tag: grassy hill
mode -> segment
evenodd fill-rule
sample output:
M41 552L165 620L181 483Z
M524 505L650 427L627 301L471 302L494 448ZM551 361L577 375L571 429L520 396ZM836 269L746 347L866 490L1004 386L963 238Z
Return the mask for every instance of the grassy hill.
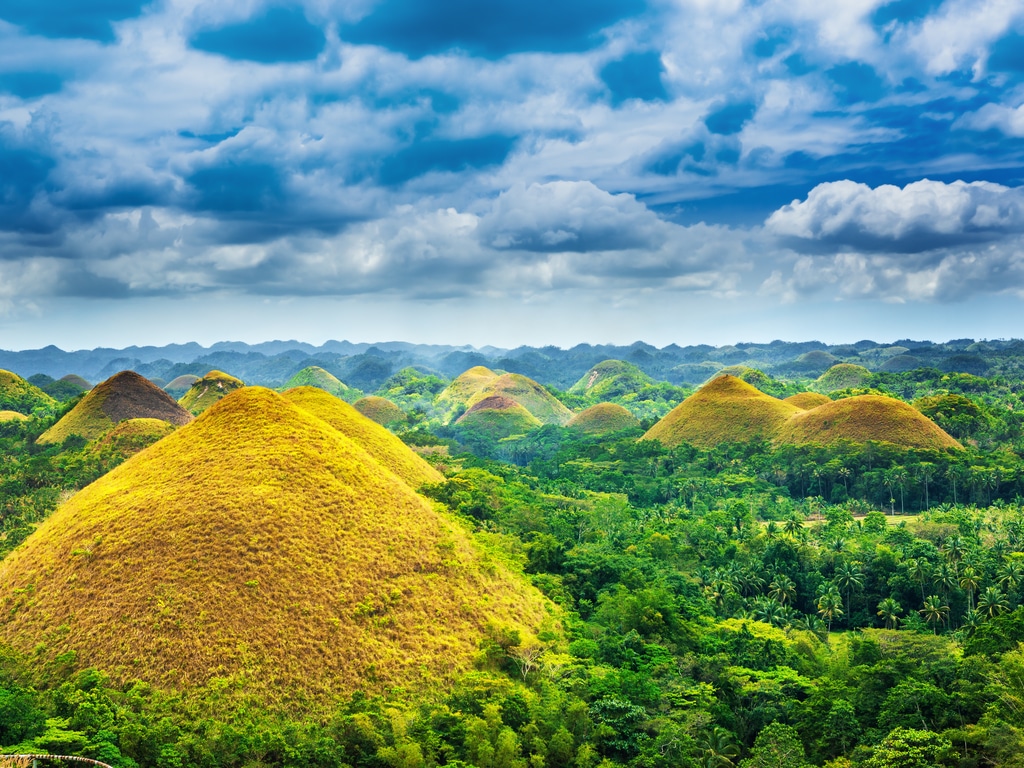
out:
M648 431L642 439L655 439L671 447L686 442L702 447L712 447L724 442L748 442L758 437L771 438L789 417L801 411L796 406L769 396L734 376L725 375L714 379L681 403Z
M0 410L10 410L30 416L35 410L53 408L56 404L56 400L37 387L16 374L6 370L0 370Z
M196 417L231 392L245 386L242 381L230 375L217 370L212 370L196 381L178 401L180 405Z
M0 422L13 421L23 421L28 420L29 417L16 411L4 410L0 410Z
M449 421L463 412L468 406L469 400L491 382L498 378L499 374L483 366L475 366L465 371L454 379L447 387L438 394L435 401L439 408L447 412L448 416L444 421Z
M308 386L317 388L350 402L358 399L361 394L358 390L349 387L332 374L319 366L309 366L299 371L290 378L285 385L285 389Z
M455 423L458 432L465 434L469 433L486 437L496 441L510 436L524 434L542 426L542 422L514 399L498 395L492 395L482 399L467 410Z
M380 425L385 425L398 422L403 422L407 419L403 410L399 407L385 398L371 395L357 400L353 404L354 408L364 416Z
M123 459L135 454L173 432L177 427L166 421L153 418L133 418L121 422L91 443L90 448L97 453L115 455Z
M815 392L803 392L784 398L784 402L787 402L803 410L809 410L832 401L826 395Z
M603 400L639 391L645 387L654 385L654 380L634 365L620 360L606 360L594 366L567 391L571 394L583 395Z
M820 376L814 383L814 389L825 394L847 389L853 389L866 386L873 374L866 368L855 364L841 363L831 367Z
M182 408L165 392L137 373L130 371L124 371L111 377L88 392L78 404L38 438L39 443L61 443L73 434L89 440L97 438L117 424L128 419L153 418L179 425L187 424L193 417Z
M543 424L552 424L565 425L572 417L572 412L542 386L530 378L517 374L502 374L489 382L468 400L468 404L470 408L490 397L506 398L513 400L524 408L535 418Z
M286 390L283 394L285 398L305 411L321 419L358 444L385 467L415 488L429 482L434 483L443 481L442 474L429 465L398 438L347 403L321 389L308 386Z
M39 662L59 657L79 668L96 666L109 671L115 681L141 680L165 689L187 689L215 679L238 685L273 708L307 709L314 704L328 705L358 689L375 692L442 682L471 667L489 625L519 632L526 643L557 611L531 586L481 550L464 528L447 518L340 431L269 390L252 387L235 390L192 423L146 449L71 498L0 565L0 638L24 652L34 652Z
M939 449L960 448L960 444L934 423L910 405L896 399L877 395L863 395L842 399L796 414L780 430L775 438L776 442L798 444L810 443L828 445L844 440L860 443L871 441L882 441L908 448Z
M201 378L193 374L184 374L174 378L163 387L167 392L175 396L180 397L194 385Z
M640 421L621 405L610 403L601 403L590 407L572 417L566 426L570 429L593 435L608 435L628 429L639 428Z

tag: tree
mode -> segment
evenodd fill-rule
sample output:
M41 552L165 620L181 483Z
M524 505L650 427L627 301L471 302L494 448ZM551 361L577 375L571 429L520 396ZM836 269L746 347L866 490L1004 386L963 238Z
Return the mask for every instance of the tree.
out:
M840 589L845 589L847 598L846 606L852 606L852 593L854 589L862 587L864 582L863 574L855 563L848 562L844 562L839 565L835 572L835 582Z
M944 621L949 612L949 606L943 604L937 595L930 595L924 602L924 606L919 611L926 622L933 626L933 633L937 634L936 625Z
M740 749L732 733L720 726L716 726L712 729L705 731L698 744L701 751L701 767L706 768L729 768L734 765L734 759L740 755Z
M769 586L768 596L783 605L795 599L796 593L796 583L785 574L778 574L772 581Z
M934 768L940 765L947 764L952 752L951 742L945 737L933 732L899 727L894 729L874 748L871 758L864 763L866 768Z
M889 597L882 600L878 605L877 615L884 620L886 629L894 629L902 612L902 607L893 597Z
M827 590L818 597L817 603L818 613L827 624L829 634L830 632L832 623L843 615L843 606L841 597L835 585L829 585Z
M809 768L803 745L796 730L789 726L777 722L773 722L761 730L756 739L749 758L741 761L740 768Z
M1001 614L1009 610L1009 605L1006 597L997 587L989 586L985 590L979 597L977 606L978 612L990 618Z
M968 610L974 609L973 596L980 586L980 577L976 572L973 567L967 566L964 570L960 577L959 582L960 586L967 592L968 600Z

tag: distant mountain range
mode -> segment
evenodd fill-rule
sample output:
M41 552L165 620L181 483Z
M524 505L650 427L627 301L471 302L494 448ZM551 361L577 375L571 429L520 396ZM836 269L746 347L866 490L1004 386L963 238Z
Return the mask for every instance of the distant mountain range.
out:
M311 365L319 366L350 386L370 392L398 370L413 366L450 379L476 365L527 376L543 384L567 389L591 368L606 359L629 361L652 378L677 384L698 383L719 367L744 365L785 377L816 376L837 362L854 363L874 371L900 372L928 366L944 371L986 375L1024 370L1024 341L1018 339L987 341L960 338L942 343L903 339L888 344L865 339L851 344L828 345L817 341L758 344L668 346L660 348L641 342L626 346L581 344L568 349L551 346L504 348L414 344L405 342L361 343L330 341L318 346L298 341L273 341L252 345L240 342L221 342L206 348L196 343L114 349L101 348L68 352L52 345L38 350L0 351L0 367L26 377L41 373L56 378L75 373L95 383L128 369L159 382L168 382L186 373L201 376L212 370L226 371L250 384L280 387L299 371Z

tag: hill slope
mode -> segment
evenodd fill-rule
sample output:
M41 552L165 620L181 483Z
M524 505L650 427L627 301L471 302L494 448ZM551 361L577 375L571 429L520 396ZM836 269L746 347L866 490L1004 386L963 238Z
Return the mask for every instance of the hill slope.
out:
M631 413L620 405L609 403L601 403L590 407L572 417L566 426L570 429L593 435L604 435L611 434L640 426L640 421Z
M56 405L56 400L37 387L16 374L6 370L0 370L0 410L6 410L15 411L30 416L35 408L50 408Z
M195 382L179 400L179 404L195 416L197 416L231 392L245 386L242 381L230 375L217 370L212 370Z
M864 387L871 378L872 374L868 369L862 366L848 363L840 363L826 370L814 383L814 389L827 394L846 389Z
M594 366L567 391L572 394L587 395L601 399L605 399L639 391L642 387L654 385L654 380L634 365L620 360L606 360Z
M426 483L434 483L443 481L443 476L388 430L365 416L347 403L321 389L309 386L286 390L283 394L285 398L305 411L321 419L358 444L385 467L415 488Z
M480 552L464 529L445 517L339 431L267 389L243 388L223 399L195 421L133 457L73 497L0 564L0 637L26 652L44 641L47 658L76 651L76 665L104 667L116 680L139 679L166 688L187 688L218 678L245 682L249 692L278 707L307 707L309 702L329 703L359 688L374 691L447 678L469 667L488 623L515 629L528 638L553 609L537 591Z
M299 371L291 377L285 385L284 389L290 389L298 387L314 387L325 391L337 397L348 400L356 399L359 392L349 387L328 371L318 366L309 366Z
M725 375L714 379L682 402L647 432L642 439L655 439L671 447L686 442L701 447L712 447L724 442L748 442L759 437L771 438L790 416L801 411L795 406L767 395L734 376Z
M530 378L517 374L502 374L489 382L469 399L467 404L470 408L487 398L494 397L505 398L513 400L524 408L534 417L543 424L565 425L572 417L572 412L542 386Z
M808 410L825 404L831 402L831 399L825 395L815 392L803 392L784 398L784 402L789 403L803 410Z
M128 419L145 418L157 419L177 425L187 424L193 417L178 405L168 394L140 375L131 371L124 371L113 376L90 390L76 406L37 439L39 443L60 443L73 434L91 440L97 438L115 425Z
M356 400L353 404L354 408L365 417L380 425L385 425L406 420L406 414L401 408L385 398L378 396L372 395Z
M542 426L542 422L514 399L497 395L491 395L477 402L456 421L455 425L461 433L471 432L496 441L514 435L524 434Z
M960 444L934 423L910 405L896 399L877 395L863 395L855 397L844 398L795 415L781 428L775 438L776 442L798 444L813 443L827 445L843 440L859 443L870 441L883 441L909 448L928 448L932 449L961 448Z
M499 374L483 366L475 366L465 371L454 379L448 386L437 395L436 402L439 407L448 412L449 416L445 421L450 421L455 414L463 412L468 406L469 400L491 382L498 378Z

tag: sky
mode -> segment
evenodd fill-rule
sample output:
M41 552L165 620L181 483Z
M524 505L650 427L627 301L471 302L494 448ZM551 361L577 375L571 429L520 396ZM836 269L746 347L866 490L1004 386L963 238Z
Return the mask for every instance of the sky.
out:
M420 0L101 0L3 0L0 4L0 349L22 349L54 344L66 349L182 342L349 339L505 346L590 343L719 344L777 339L827 341L1023 337L1024 325L1024 4L1016 0Z

